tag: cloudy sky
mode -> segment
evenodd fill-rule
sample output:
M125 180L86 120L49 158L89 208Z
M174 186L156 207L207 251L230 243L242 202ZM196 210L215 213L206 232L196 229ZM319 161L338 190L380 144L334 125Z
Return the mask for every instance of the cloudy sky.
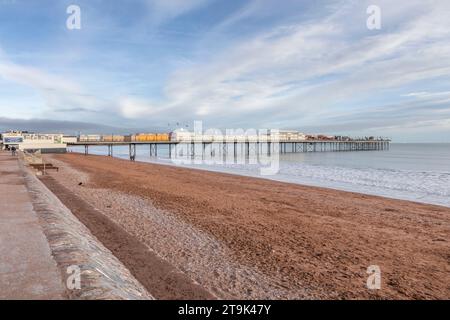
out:
M45 130L86 130L98 127L109 131L115 128L165 130L202 120L205 127L230 128L276 128L336 134L390 136L396 141L417 141L450 142L450 0L359 0L355 1L321 0L312 1L292 0L70 0L0 0L0 130L16 125ZM67 7L73 3L81 8L81 30L70 30L66 27ZM374 4L381 8L381 30L368 30L366 23L368 6Z

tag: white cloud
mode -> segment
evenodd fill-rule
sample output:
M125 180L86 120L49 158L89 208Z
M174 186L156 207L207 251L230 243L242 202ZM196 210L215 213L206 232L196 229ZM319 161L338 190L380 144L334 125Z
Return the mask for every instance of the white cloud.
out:
M51 74L37 68L14 63L8 60L3 51L0 56L0 77L6 81L28 87L33 89L41 95L45 101L47 107L50 112L56 109L73 108L78 108L81 110L94 110L100 107L99 99L87 93L80 85L66 77Z
M450 91L432 92L428 92L425 91L421 92L413 92L406 94L401 95L404 97L425 98L434 97L445 96L449 96L450 98Z
M150 15L152 19L154 24L158 24L185 14L206 5L207 4L212 2L215 0L145 0L149 8Z
M66 79L52 75L51 75L33 67L27 67L11 63L0 61L0 75L6 80L17 82L17 83L48 91L54 90L68 92L79 91L80 89L77 85Z
M138 117L151 115L154 111L154 107L148 104L148 102L133 98L127 97L119 100L119 108L121 115L127 118L134 118Z
M365 4L347 5L336 13L316 21L283 26L237 43L207 60L194 61L189 67L176 71L165 86L165 101L158 101L159 108L151 110L153 114L164 113L166 117L184 117L191 120L196 117L221 123L225 121L237 121L244 116L249 125L268 123L279 125L287 124L306 117L312 121L320 121L321 112L341 112L334 107L340 103L351 102L356 97L370 99L375 92L404 87L422 80L431 80L447 76L450 72L450 20L444 18L450 6L447 2L415 1L401 5L381 0L380 5L387 16L383 25L385 29L378 33L371 33L365 29ZM147 113L145 104L130 115L135 118ZM360 30L354 26L354 21L361 21ZM155 103L148 103L153 109ZM389 23L396 27L389 28ZM187 107L191 112L184 112Z

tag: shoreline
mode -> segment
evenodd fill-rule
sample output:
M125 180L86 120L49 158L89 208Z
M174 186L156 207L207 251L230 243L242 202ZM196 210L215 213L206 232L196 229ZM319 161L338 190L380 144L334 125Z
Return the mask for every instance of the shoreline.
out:
M369 299L392 298L404 299L425 298L449 298L449 293L442 280L449 278L446 272L449 244L445 236L450 230L450 208L316 187L312 187L223 173L146 163L135 163L115 158L68 154L50 157L63 166L61 172L50 175L125 229L187 275L220 298L286 299L331 298ZM365 288L367 266L379 263L383 273L383 290L372 291ZM97 198L108 193L136 198L125 198L108 205ZM133 214L131 209L135 204L137 211L146 209L149 203L160 212ZM190 228L191 234L180 236L180 228ZM85 176L81 187L74 182L81 179L81 174ZM211 261L210 269L201 266L206 262ZM171 254L163 253L164 249L174 250ZM199 252L199 242L206 249ZM163 228L162 234L151 234L156 233ZM74 170L70 179L69 170Z
M307 187L326 189L370 196L390 199L392 200L396 200L412 202L418 204L441 206L446 208L450 208L450 204L446 204L430 201L420 201L410 196L401 197L395 196L389 196L389 194L377 194L372 192L361 190L357 190L357 187L347 186L332 186L324 184L317 183L297 182L287 179L279 178L271 178L271 176L265 176L248 174L242 173L244 172L239 173L231 171L226 171L218 169L217 170L213 169L199 167L178 165L174 165L167 163L155 161L141 161L137 158L136 161L142 163L146 163L158 165L162 165L173 166L187 169L207 171L208 172L228 174L231 175L258 179L262 179L270 181L280 182L288 184L297 185ZM128 161L127 159L119 158L115 158L118 159Z
M207 166L185 165L177 165L170 163L170 158L165 158L161 160L141 160L137 156L136 162L190 169L216 173L220 173L243 177L247 177L285 183L290 184L309 187L321 188L365 195L404 201L413 202L419 204L442 206L450 209L450 202L444 202L439 196L433 200L421 200L427 197L437 197L432 194L418 196L402 189L393 189L382 192L383 186L361 185L354 185L348 182L342 181L336 181L330 180L323 183L317 182L311 177L309 182L305 177L303 181L297 181L289 177L273 175L274 176L264 176L244 171L222 169L217 167L206 165ZM114 159L129 161L126 157L121 157L113 156ZM100 154L90 154L94 156L106 157L106 155ZM76 152L68 152L71 154L83 155L82 153ZM391 191L397 194L391 195ZM443 172L446 174L450 174L450 172ZM433 171L428 172L433 173Z

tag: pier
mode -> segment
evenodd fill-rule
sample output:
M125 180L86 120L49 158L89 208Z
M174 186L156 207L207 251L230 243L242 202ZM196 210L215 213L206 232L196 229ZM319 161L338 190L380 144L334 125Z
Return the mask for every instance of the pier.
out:
M112 157L114 146L128 146L129 150L129 157L132 162L136 159L136 147L139 145L147 145L149 148L149 157L158 156L158 147L167 146L170 159L174 155L179 155L178 151L181 145L183 150L187 150L192 157L213 153L219 151L224 155L232 154L234 156L240 155L261 154L265 154L270 155L274 153L282 154L293 153L326 152L376 151L390 150L390 140L352 140L348 141L330 140L322 140L314 141L281 141L277 142L271 141L189 141L173 141L141 142L137 141L127 142L114 142L102 141L78 142L68 143L68 146L80 146L84 147L84 154L89 155L89 147L94 146L103 146L107 147L108 155Z

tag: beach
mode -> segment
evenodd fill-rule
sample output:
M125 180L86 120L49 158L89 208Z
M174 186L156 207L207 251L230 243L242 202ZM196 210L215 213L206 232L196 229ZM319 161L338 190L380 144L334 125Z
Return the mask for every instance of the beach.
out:
M223 173L128 161L102 156L66 154L48 156L47 160L60 168L59 172L50 173L41 179L47 186L130 271L155 298L262 299L450 299L450 267L450 208L355 193ZM380 290L369 290L366 285L368 266L380 266L382 283ZM123 248L137 248L134 255Z

